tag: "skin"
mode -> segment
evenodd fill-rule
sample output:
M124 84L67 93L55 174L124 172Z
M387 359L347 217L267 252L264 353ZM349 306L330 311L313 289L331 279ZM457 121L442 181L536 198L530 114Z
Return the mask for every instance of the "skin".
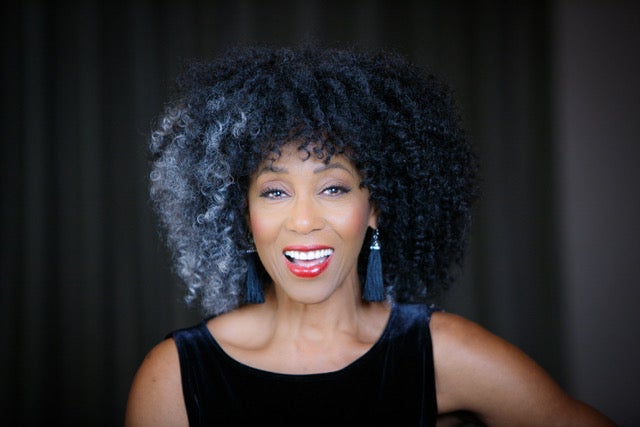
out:
M207 325L218 342L230 356L247 365L268 371L295 374L328 372L341 369L363 355L380 337L389 317L390 309L385 303L362 302L356 265L367 227L377 227L377 215L366 188L360 188L360 174L347 159L340 156L333 157L329 167L312 158L304 161L301 153L288 145L274 165L264 164L252 178L248 194L248 219L260 258L274 284L266 289L264 304L248 305L211 319ZM438 312L433 314L430 326L433 342L439 426L455 425L464 413L490 426L614 426L612 422L590 407L566 394L536 363L517 348L472 322L454 314ZM177 350L174 341L168 338L151 350L141 365L132 384L126 414L125 426L187 426L188 422L183 399ZM287 267L283 250L292 246L320 245L333 249L332 258L323 273L313 277L299 277Z

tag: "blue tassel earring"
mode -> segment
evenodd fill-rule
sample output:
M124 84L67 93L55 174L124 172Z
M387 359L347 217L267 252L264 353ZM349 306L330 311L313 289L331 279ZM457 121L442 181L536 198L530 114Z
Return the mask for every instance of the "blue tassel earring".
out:
M384 293L381 258L381 247L379 241L379 233L377 228L373 233L368 260L366 278L363 293L363 299L367 301L382 301L384 298Z
M264 303L264 294L261 281L259 277L256 263L257 253L255 246L252 239L250 239L251 247L245 251L247 258L247 277L245 287L245 303L255 304Z

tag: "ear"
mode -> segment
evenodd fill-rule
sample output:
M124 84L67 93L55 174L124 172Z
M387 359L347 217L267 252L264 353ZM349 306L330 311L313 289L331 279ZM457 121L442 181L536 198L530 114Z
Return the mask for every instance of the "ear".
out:
M248 208L247 211L245 214L245 223L247 230L249 234L252 234L251 222L249 210Z
M368 226L375 230L376 229L378 228L378 210L372 203L368 222Z

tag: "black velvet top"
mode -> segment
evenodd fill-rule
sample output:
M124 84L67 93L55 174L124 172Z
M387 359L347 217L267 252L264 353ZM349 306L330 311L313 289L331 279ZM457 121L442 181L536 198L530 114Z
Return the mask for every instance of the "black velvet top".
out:
M230 357L218 344L204 323L172 333L178 348L184 397L190 426L242 426L246 425L315 426L349 426L434 426L437 414L432 346L429 325L430 316L434 308L423 305L409 305L395 304L392 309L388 322L380 338L364 355L340 370L324 373L300 375L275 373L250 367Z

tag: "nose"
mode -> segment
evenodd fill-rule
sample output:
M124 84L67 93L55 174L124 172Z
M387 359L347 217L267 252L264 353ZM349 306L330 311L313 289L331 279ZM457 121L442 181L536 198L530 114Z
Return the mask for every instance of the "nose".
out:
M315 201L314 201L312 196L306 195L297 195L291 205L287 221L287 228L292 231L302 234L307 234L313 231L321 229L324 225L324 219L322 213L322 207Z

